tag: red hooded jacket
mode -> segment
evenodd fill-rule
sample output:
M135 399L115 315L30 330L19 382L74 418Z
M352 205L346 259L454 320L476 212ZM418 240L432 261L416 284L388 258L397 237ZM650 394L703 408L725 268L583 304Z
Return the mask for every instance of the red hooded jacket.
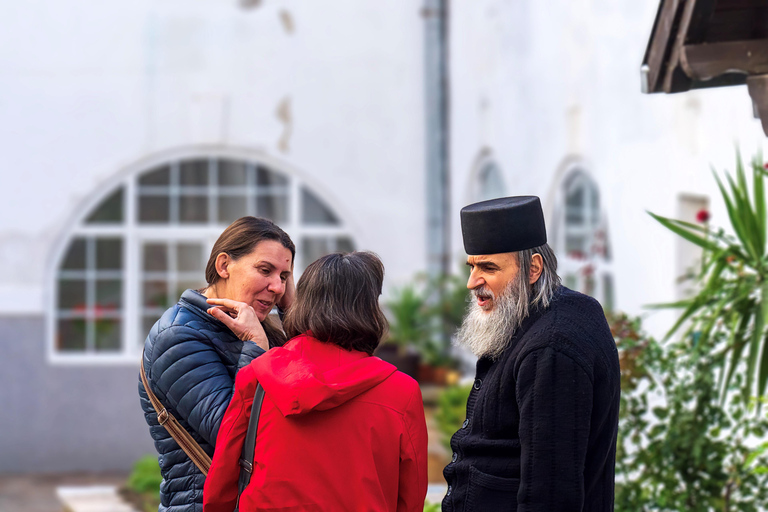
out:
M204 512L232 512L236 504L240 457L256 386L259 381L266 392L259 420L252 479L240 498L240 512L265 511L404 511L422 512L427 488L427 434L421 393L417 383L390 364L361 352L351 351L303 335L290 340L284 347L271 349L237 374L234 396L221 423L212 464L204 487Z

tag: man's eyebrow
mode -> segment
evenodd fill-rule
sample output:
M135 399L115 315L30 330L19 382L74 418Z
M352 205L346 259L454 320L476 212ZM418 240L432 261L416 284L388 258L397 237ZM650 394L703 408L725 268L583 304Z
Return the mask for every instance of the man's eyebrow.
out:
M475 266L488 270L496 270L500 269L500 267L494 263L490 261L477 261L473 263L471 263L467 261L466 265L471 266Z

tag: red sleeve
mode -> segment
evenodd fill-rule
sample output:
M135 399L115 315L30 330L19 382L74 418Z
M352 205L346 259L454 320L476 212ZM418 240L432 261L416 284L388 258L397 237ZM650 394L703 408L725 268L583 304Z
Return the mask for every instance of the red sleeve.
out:
M401 437L401 448L397 512L422 512L427 491L427 429L425 419L423 401L420 389L414 382L415 389L406 408L404 419L404 431Z
M239 461L248 425L256 384L255 376L250 367L246 367L237 374L235 385L235 391L223 418L216 441L216 447L209 472L205 482L203 499L204 503L204 512L233 512L237 501L238 482L240 470Z

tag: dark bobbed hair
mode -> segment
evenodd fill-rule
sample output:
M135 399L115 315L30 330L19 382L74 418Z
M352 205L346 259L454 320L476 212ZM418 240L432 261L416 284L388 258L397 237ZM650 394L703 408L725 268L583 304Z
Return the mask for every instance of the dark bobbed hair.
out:
M309 332L318 340L335 344L347 350L361 351L371 355L386 332L389 325L377 301L382 289L384 267L378 256L371 252L332 253L319 259L308 266L298 281L296 299L284 318L283 326L289 338Z
M295 257L295 246L288 234L269 219L247 216L238 219L225 229L214 244L206 266L205 275L208 287L215 285L221 278L216 269L216 259L220 253L227 253L234 261L251 253L260 242L271 240L278 242L292 253L292 264ZM267 317L262 324L269 342L270 347L282 346L287 339L282 330L271 318Z
M292 253L292 263L295 256L295 246L288 234L270 220L258 217L246 216L236 220L225 229L214 244L207 263L205 273L206 281L210 287L221 279L216 269L216 258L221 253L227 253L234 261L252 252L258 243L268 240L277 241Z

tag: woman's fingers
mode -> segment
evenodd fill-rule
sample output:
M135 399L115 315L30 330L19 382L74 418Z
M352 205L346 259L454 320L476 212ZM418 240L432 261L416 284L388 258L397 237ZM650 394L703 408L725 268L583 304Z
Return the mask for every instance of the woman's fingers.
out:
M230 314L226 312L220 307L216 307L210 308L207 311L209 314L223 323L228 327L235 332L236 323L234 318Z
M246 304L226 299L209 299L209 302L216 301L226 301L226 304L217 305L207 310L208 313L223 323L240 339L244 341L253 341L263 349L268 350L269 346L267 337L262 325L254 309L250 306Z
M248 305L245 303L229 299L223 298L208 298L207 301L210 304L221 306L237 311L240 311L243 307Z

